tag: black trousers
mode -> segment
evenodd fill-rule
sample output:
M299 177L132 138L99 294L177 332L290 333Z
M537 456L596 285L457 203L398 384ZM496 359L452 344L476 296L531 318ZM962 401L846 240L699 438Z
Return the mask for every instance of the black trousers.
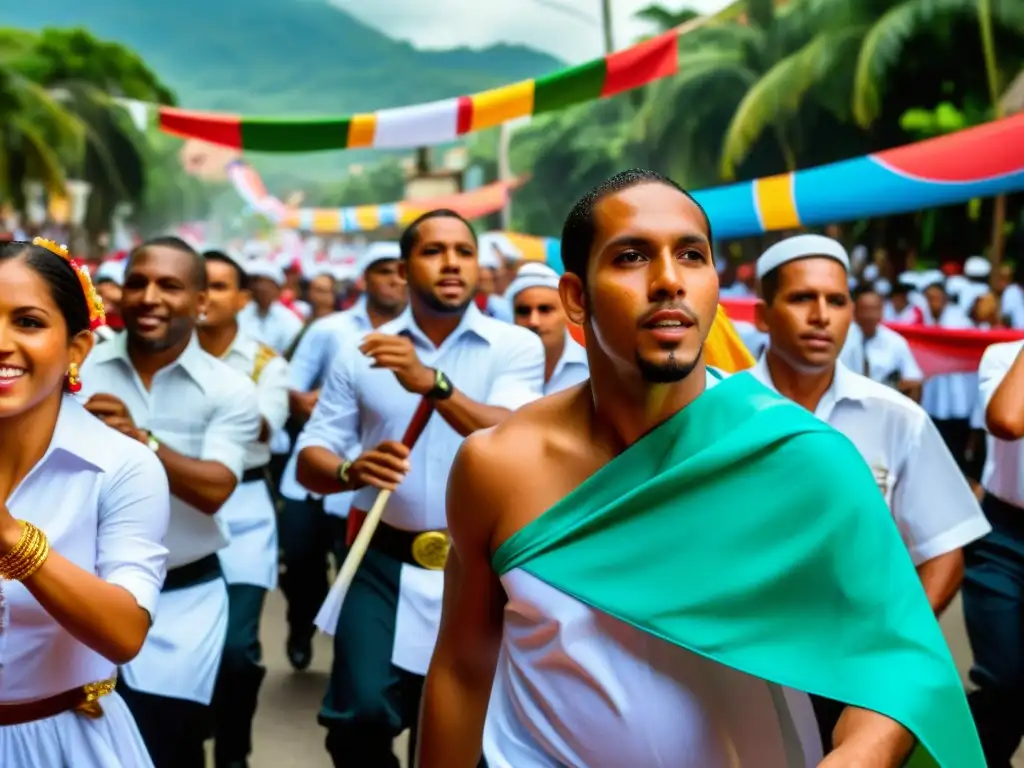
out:
M401 563L370 548L346 596L334 638L334 657L330 678L318 719L328 730L326 746L335 766L367 768L398 768L399 763L392 750L392 741L407 728L413 728L409 751L414 753L415 731L424 678L396 667L391 663L400 581Z
M204 742L209 736L212 723L211 707L189 700L161 696L134 690L120 677L117 684L117 691L127 704L138 726L155 768L206 768Z
M300 501L285 499L284 511L278 521L278 534L284 568L280 578L280 586L287 602L287 620L292 636L303 639L311 639L315 631L314 619L328 592L328 555L333 554L339 567L346 550L344 543L344 519L326 514L321 501L310 499Z
M966 474L968 470L967 447L971 432L970 424L968 419L933 419L932 419L943 440L952 454L962 472Z
M264 588L248 584L228 584L229 614L226 641L212 702L215 746L215 761L218 766L233 761L242 761L252 752L252 723L257 707L259 690L266 673L261 663L261 648L259 634L260 621L266 593Z
M983 500L983 508L994 530L985 537L965 547L965 575L962 587L962 596L967 630L975 660L969 676L978 687L968 698L989 768L1009 768L1011 759L1024 737L1024 596L1024 511L989 495Z

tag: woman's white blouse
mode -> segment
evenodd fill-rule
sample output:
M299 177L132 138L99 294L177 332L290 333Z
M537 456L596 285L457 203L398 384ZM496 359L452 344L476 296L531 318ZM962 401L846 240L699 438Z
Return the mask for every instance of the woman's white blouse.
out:
M150 448L105 426L69 395L65 397L48 451L6 501L12 516L32 522L47 534L53 550L85 570L127 590L152 617L166 572L167 551L162 544L169 520L169 489L166 473ZM48 697L73 688L115 676L116 665L76 640L49 615L21 583L1 581L6 616L0 618L0 703L16 703Z

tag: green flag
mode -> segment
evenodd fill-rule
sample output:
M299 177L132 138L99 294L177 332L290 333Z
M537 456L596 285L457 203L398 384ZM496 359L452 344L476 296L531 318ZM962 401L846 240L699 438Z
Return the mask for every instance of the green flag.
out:
M959 677L910 559L868 466L845 437L800 407L774 394L745 372L722 381L640 440L496 550L492 563L498 575L519 568L588 605L690 651L764 680L882 713L906 726L920 741L909 765L948 768L985 768L985 762Z

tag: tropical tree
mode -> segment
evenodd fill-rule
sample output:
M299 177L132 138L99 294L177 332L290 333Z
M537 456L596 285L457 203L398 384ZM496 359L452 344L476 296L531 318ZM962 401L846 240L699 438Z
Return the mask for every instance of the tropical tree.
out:
M95 234L105 230L116 207L125 202L137 205L142 201L146 183L143 138L116 100L131 99L153 103L173 103L173 95L137 55L120 45L99 40L83 29L46 29L31 38L31 43L9 61L9 68L46 90L77 122L83 142L76 151L62 153L66 173L90 184L91 188L85 220L86 229Z
M63 190L65 174L61 154L81 152L84 133L81 125L46 89L13 66L12 62L32 49L32 36L18 30L0 29L0 199L10 199L18 210L24 207L24 183L29 179L37 180L51 191Z
M806 108L820 107L839 123L855 122L861 129L869 129L882 112L886 91L892 96L889 127L895 127L905 107L896 86L901 69L927 69L913 79L918 98L948 80L970 81L972 70L988 72L988 90L995 92L991 81L998 69L989 44L983 54L973 42L981 40L977 34L979 5L990 7L991 18L1003 34L1015 40L1018 51L1024 43L1024 6L1017 0L905 0L894 4L889 0L808 0L790 7L778 20L799 33L778 37L774 63L743 97L726 133L722 153L722 173L728 179L764 133L771 131L788 142L787 167L795 168L801 126L806 123ZM905 57L914 42L923 43L929 54ZM978 67L965 66L966 61L977 61ZM976 34L963 35L972 26Z

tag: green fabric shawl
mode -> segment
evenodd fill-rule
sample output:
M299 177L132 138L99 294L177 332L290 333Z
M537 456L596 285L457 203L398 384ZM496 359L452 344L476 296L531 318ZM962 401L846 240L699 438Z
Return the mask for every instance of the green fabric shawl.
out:
M690 651L762 679L885 714L908 728L920 741L908 765L948 768L985 768L984 758L956 669L884 499L858 450L840 433L757 382L750 374L740 373L716 385L621 454L540 517L508 539L494 554L493 565L498 575L519 568L588 605Z

